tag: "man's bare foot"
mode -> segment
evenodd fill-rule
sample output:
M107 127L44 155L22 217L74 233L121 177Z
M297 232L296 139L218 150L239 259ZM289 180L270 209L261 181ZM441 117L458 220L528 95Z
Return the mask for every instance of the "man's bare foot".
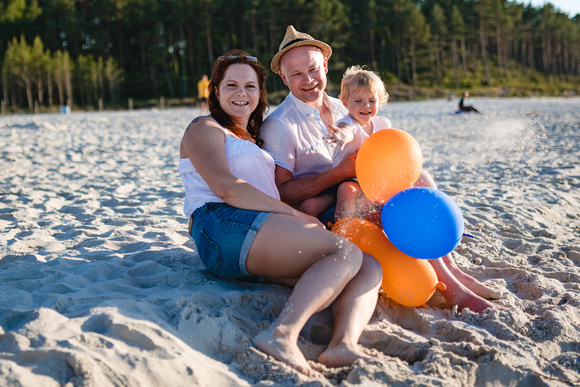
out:
M287 335L277 334L275 329L271 327L258 335L254 340L254 345L259 349L265 353L272 356L276 359L285 363L307 376L315 378L322 378L323 376L311 368L306 359L298 347L296 342L289 339Z
M356 347L354 348L348 346L344 344L342 344L333 348L328 348L318 357L318 362L325 365L329 367L340 367L349 366L353 364L356 360L361 359L366 360L370 360L374 359L374 358L364 353Z

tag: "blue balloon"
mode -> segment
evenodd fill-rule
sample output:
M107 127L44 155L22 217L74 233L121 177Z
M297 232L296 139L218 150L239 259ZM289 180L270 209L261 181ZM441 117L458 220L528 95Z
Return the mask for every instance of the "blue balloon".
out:
M393 245L402 252L414 258L427 259L434 259L444 256L452 251L459 243L462 237L464 228L464 221L461 211L456 203L447 195L441 191L431 188L423 187L419 188L411 188L401 191L394 195L384 204L381 214L381 221L386 235Z

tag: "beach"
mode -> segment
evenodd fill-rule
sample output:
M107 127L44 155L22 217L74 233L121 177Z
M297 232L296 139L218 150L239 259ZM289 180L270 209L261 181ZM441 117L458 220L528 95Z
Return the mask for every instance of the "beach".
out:
M435 293L425 308L411 308L399 305L380 292L376 311L358 343L378 360L342 368L330 368L311 362L325 377L323 381L311 379L256 349L251 340L275 319L291 291L288 287L219 279L204 269L187 229L187 220L182 211L184 192L178 171L179 145L185 127L200 111L195 108L138 111L0 116L0 386L244 386L248 385L439 386L580 386L580 98L473 99L481 114L452 115L458 101L389 102L380 114L390 118L395 128L406 130L419 142L423 153L423 167L433 175L440 190L451 196L461 209L467 234L453 253L459 268L503 294L492 303L498 307L479 314L445 307L442 295ZM332 329L331 313L324 311L312 317L301 334L299 344L307 359L315 360L328 342Z

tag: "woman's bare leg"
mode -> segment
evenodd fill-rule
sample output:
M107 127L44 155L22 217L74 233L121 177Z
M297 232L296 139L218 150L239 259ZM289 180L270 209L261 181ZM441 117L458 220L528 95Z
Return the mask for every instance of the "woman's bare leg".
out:
M297 345L298 336L306 322L314 313L327 307L339 296L359 271L363 260L361 252L354 244L339 236L313 224L309 224L297 218L281 215L272 215L260 229L250 249L246 265L249 272L254 275L266 277L271 280L286 283L291 282L298 278L293 291L280 315L267 330L261 333L255 340L255 345L264 352L294 367L301 372L312 376L316 374L309 365Z
M334 328L333 335L327 348L320 356L318 361L330 367L350 366L357 359L368 359L372 357L363 353L358 347L359 338L370 319L377 303L379 289L382 279L382 269L377 260L368 254L364 254L361 268L357 274L349 283L333 304Z

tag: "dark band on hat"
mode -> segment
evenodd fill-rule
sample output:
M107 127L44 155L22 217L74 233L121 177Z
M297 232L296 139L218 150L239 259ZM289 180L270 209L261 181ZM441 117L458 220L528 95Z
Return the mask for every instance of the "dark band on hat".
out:
M289 42L283 47L280 50L280 51L286 48L295 43L303 41L308 41L312 39L307 39L299 38L294 40L293 40Z

